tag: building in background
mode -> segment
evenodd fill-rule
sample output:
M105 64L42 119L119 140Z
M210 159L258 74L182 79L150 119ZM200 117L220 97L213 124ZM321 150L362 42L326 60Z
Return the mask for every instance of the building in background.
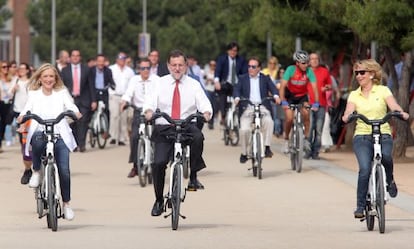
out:
M2 29L0 29L0 59L8 61L14 60L18 63L22 62L26 62L30 64L34 64L34 57L31 45L31 37L34 33L30 28L29 22L26 16L26 9L29 4L32 0L8 0L7 6L12 13L12 17L8 20L7 20Z

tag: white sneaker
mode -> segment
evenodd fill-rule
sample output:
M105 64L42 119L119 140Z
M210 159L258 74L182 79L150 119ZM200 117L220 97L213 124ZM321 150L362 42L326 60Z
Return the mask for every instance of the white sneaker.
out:
M64 219L69 220L69 221L74 219L75 215L72 209L67 205L66 204L63 208L64 215Z
M288 154L290 149L289 146L289 141L287 140L285 140L285 142L283 146L283 151L282 152L286 154Z
M37 188L39 186L40 182L40 173L38 171L34 171L31 177L28 186L29 184L29 187L33 188Z

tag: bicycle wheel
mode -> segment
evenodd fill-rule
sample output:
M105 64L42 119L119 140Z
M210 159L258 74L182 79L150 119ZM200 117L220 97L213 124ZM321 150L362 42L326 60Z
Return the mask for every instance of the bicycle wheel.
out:
M172 216L171 214L172 220L172 228L173 230L177 230L178 226L180 213L181 195L181 165L178 164L177 163L173 169L174 170L173 175L173 183L171 196Z
M297 139L296 144L296 149L295 147L296 153L296 170L299 174L300 173L302 169L302 165L304 154L303 148L304 144L304 135L303 126L299 125L298 126L296 130L297 133L296 138Z
M188 155L187 157L188 150L187 152L188 147L186 146L184 146L182 150L183 158L183 177L188 180L190 168L190 159Z
M230 141L229 130L227 127L228 126L226 126L223 131L223 135L224 143L226 146L229 145Z
M258 131L256 134L256 146L257 150L256 152L257 170L257 175L258 179L262 179L262 138L260 133Z
M238 116L237 112L234 112L233 115L233 126L231 130L230 131L230 135L229 133L230 138L230 142L232 146L234 146L238 145L239 141L239 127Z
M88 133L89 141L91 148L94 148L96 143L94 131L91 127L89 130L88 128Z
M101 113L99 117L100 127L100 129L96 137L97 139L98 147L101 149L105 148L107 140L107 137L103 137L106 136L103 134L107 134L108 130L108 119L105 113Z
M365 209L366 222L367 228L370 231L372 231L374 227L375 220L375 216L371 215L370 212L372 208L371 202L369 194L367 194L367 199Z
M296 135L296 128L297 127L293 126L293 130L291 131L289 145L289 151L290 155L291 167L292 170L296 170L296 166L297 160L296 161L297 151L294 149L297 147L296 140L297 142Z
M52 231L57 231L58 224L57 221L58 217L57 216L57 201L55 197L56 196L56 192L55 169L53 164L49 164L47 172L48 188L47 204L48 206L48 213L47 217L48 227L52 229Z
M376 208L378 217L379 227L379 232L384 234L385 230L385 204L384 177L382 168L379 164L376 167Z
M139 139L138 143L137 156L137 167L139 183L141 187L145 187L147 182L147 178L146 171L144 163L145 153L145 143L144 139Z

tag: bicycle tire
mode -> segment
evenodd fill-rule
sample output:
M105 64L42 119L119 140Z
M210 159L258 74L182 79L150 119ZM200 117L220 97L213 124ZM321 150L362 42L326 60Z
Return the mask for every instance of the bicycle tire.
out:
M256 157L254 151L254 147L256 143L255 142L256 137L253 132L250 137L249 146L251 148L251 152L252 172L254 177L257 177L257 172Z
M296 172L299 173L301 172L302 168L303 159L304 155L304 149L303 151L304 143L304 134L303 127L300 125L298 125L297 130L296 129L297 133L296 140L297 138L297 147L295 148L297 152L296 161Z
M226 126L223 131L223 135L224 143L227 147L228 146L230 142L229 130Z
M47 198L48 206L48 216L47 214L48 227L53 231L57 231L58 225L58 223L57 218L58 220L57 211L57 201L55 197L56 193L55 169L53 164L49 164L48 169L47 175L48 183L48 194Z
M183 177L186 179L188 179L189 175L190 167L190 159L191 158L187 157L187 146L183 146L182 152L183 156Z
M379 227L379 232L384 234L385 230L385 202L384 181L384 177L382 168L379 164L376 167L376 188L377 186L376 193L376 205Z
M42 185L41 185L37 187L35 191L36 203L37 204L36 207L37 207L36 210L39 218L41 218L43 216L43 212L45 208L44 202L41 189Z
M235 111L233 114L233 126L231 130L229 135L231 139L230 142L232 146L237 146L239 142L239 134L238 115Z
M181 169L180 164L176 164L174 168L172 169L174 170L173 175L173 183L171 196L172 216L171 214L172 220L171 218L172 224L172 230L177 230L179 222L180 213L181 195Z
M296 159L297 153L295 149L293 148L296 148L296 130L295 126L293 126L293 130L291 132L289 145L289 149L291 165L291 170L296 170L296 164L297 160Z
M98 147L101 149L105 148L107 141L107 137L104 138L103 135L108 133L108 119L105 113L101 113L99 117L100 126L100 130L98 132L97 137L96 135Z
M92 149L93 148L94 148L96 143L95 136L93 129L90 128L88 131L89 143Z
M374 227L375 220L375 216L371 215L370 214L371 208L372 210L371 202L369 194L367 194L367 198L366 202L365 211L367 229L370 231L372 231Z
M137 168L139 183L141 187L145 187L147 183L147 177L144 163L145 157L145 143L144 139L140 138L138 142L137 157Z
M256 143L257 149L256 153L257 167L257 175L258 179L262 179L262 144L262 138L260 132L257 132L256 135Z

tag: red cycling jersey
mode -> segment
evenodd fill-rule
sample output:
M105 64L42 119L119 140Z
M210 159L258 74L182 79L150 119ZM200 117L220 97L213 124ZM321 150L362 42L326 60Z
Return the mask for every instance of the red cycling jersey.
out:
M304 95L308 94L308 84L312 83L316 83L316 78L311 68L308 67L305 72L301 70L295 65L290 65L286 70L283 76L283 79L287 81L287 87L290 92L296 97L304 96Z

